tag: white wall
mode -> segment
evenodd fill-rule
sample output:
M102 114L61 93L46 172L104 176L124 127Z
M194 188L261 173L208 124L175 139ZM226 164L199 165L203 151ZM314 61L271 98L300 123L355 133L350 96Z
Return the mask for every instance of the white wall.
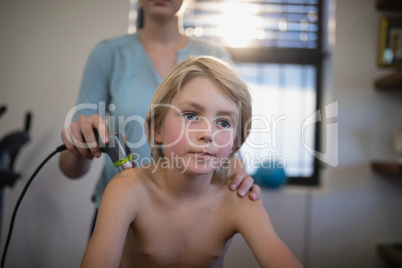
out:
M395 160L396 156L392 148L392 136L397 124L402 123L402 93L381 93L374 90L373 81L391 71L379 69L376 65L378 44L380 13L375 8L375 0L336 0L336 43L332 56L332 98L339 101L339 165L329 171L327 192L313 194L312 221L312 242L310 267L385 267L385 264L375 251L376 244L380 242L389 242L402 241L402 180L393 181L372 172L370 165L371 160Z
M387 94L374 91L372 81L387 72L376 67L377 44L380 13L374 9L374 0L337 0L336 5L336 44L333 51L329 68L331 81L326 90L325 105L336 100L339 105L339 165L335 168L325 168L323 186L316 190L285 187L279 191L263 191L262 197L277 232L306 267L318 268L335 267L386 267L375 251L376 242L402 241L402 183L389 181L370 171L370 160L375 159L391 159L395 157L391 144L392 133L397 124L402 122L402 94ZM124 34L127 28L129 0L82 0L60 1L36 0L1 1L0 18L0 104L8 105L8 112L0 118L0 133L1 137L10 131L22 129L25 111L31 110L34 114L31 132L31 142L23 148L22 153L17 160L16 170L24 174L13 189L6 188L1 233L1 250L3 248L11 214L18 197L29 176L45 157L60 144L60 133L66 113L74 106L85 61L92 47L101 39ZM90 198L102 161L97 161L92 169L91 174L80 180L72 181L65 178L58 169L56 156L43 169L34 181L21 205L17 218L7 260L7 267L78 267L87 241L87 236L93 210ZM225 267L259 267L241 237L235 237L226 258Z
M3 250L12 210L23 187L38 165L61 143L60 134L67 112L74 106L85 62L91 49L101 39L124 34L127 29L129 0L74 0L68 1L40 0L34 1L19 0L15 1L1 1L0 16L0 103L8 105L8 111L0 119L0 137L13 130L22 130L26 110L33 113L31 140L21 151L16 163L16 170L22 173L22 177L12 189L6 188L1 233L1 253ZM54 157L41 171L31 185L19 209L5 267L78 267L87 242L90 223L93 212L93 206L90 200L97 174L96 167L101 165L101 160L94 165L91 174L80 180L73 181L63 177L58 168L58 157Z

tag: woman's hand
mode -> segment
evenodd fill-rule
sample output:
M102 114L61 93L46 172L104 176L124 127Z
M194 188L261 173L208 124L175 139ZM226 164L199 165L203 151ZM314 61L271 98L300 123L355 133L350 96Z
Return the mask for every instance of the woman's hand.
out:
M249 198L252 200L257 200L260 194L261 190L261 188L256 184L252 184L254 183L254 179L250 176L248 175L244 172L237 172L231 175L231 181L229 187L233 191L237 189L237 192L240 197L244 197L249 191Z
M61 133L61 137L63 142L67 148L68 151L77 157L83 157L89 159L98 158L101 156L101 152L98 146L95 135L94 130L97 130L101 139L105 144L109 142L109 136L107 126L103 119L97 114L94 114L90 116L81 116L76 122L72 122L69 126L63 129Z
M94 129L97 130L101 139L105 144L109 142L109 135L107 126L103 119L96 114L89 116L81 116L77 121L72 123L61 131L61 137L63 142L67 148L67 151L61 152L59 160L59 166L64 175L70 178L78 178L84 175L89 170L91 159L101 157L101 152L98 146L95 136Z

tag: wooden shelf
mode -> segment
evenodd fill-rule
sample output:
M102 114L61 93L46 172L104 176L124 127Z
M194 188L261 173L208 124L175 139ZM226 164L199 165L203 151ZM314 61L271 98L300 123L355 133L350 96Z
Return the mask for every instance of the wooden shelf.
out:
M377 90L382 91L398 91L402 92L402 69L401 71L397 71L393 73L383 77L376 80L374 85Z
M390 266L388 267L402 267L402 244L400 243L396 243L394 244L378 244L377 246L377 250L382 257L388 262Z
M397 162L385 162L374 161L371 165L373 170L378 173L386 175L397 176L398 176L402 177L402 164Z
M402 10L402 1L398 0L377 0L376 3L376 7L379 11L394 12L401 12Z

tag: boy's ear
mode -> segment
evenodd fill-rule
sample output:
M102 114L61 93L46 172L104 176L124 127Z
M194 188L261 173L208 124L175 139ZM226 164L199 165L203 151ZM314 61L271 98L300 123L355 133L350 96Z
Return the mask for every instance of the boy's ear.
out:
M162 137L160 127L155 127L152 133L152 134L154 141L158 143L162 143Z

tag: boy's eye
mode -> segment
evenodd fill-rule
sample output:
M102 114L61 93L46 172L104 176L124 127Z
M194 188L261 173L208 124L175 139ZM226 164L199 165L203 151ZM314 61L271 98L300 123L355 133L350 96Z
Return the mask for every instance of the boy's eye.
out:
M231 123L227 120L221 120L216 123L220 126L220 127L227 128L231 127Z
M193 113L186 113L182 115L184 116L183 117L187 120L197 120L197 116Z

